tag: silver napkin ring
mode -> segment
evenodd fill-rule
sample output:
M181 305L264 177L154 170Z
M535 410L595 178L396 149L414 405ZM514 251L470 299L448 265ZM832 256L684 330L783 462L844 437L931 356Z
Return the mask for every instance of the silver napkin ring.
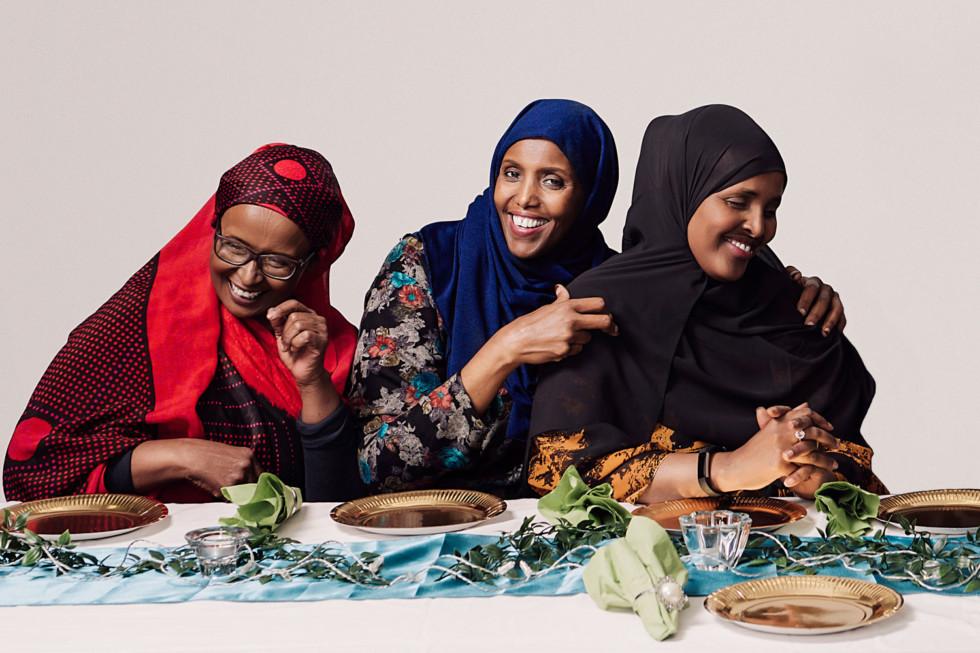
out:
M670 612L674 612L679 611L688 605L688 598L681 586L669 574L659 579L658 579L652 588L645 590L636 595L633 600L635 613L635 603L641 597L648 594L654 594L659 602Z

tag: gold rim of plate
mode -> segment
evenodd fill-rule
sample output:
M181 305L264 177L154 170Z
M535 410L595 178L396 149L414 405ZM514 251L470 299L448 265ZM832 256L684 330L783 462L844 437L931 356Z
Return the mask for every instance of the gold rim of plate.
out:
M25 512L31 512L26 527L40 535L59 535L67 528L72 535L105 535L127 532L156 523L168 515L168 508L162 503L148 497L124 494L85 494L48 498L20 503L6 508L14 520ZM59 527L48 528L55 525Z
M719 496L670 501L642 506L633 511L634 515L642 516L655 520L668 531L680 532L678 518L692 512L708 510L729 510L748 513L753 521L752 530L773 530L802 519L807 513L806 508L799 504L769 497L735 496Z
M927 523L928 519L924 521L920 517L916 522L924 522L916 525L925 529L932 527L970 530L980 527L980 489L943 489L937 490L919 491L895 495L881 499L877 519L888 521L900 513L907 517L926 511L933 511L932 517L941 523ZM964 519L971 523L943 523L945 518Z
M704 606L710 613L744 627L769 632L806 635L839 632L871 624L892 616L904 605L902 595L890 588L858 579L832 576L782 576L743 582L717 590L706 598Z
M331 512L332 520L344 525L381 531L416 530L444 530L469 527L503 513L506 508L506 502L491 494L476 491L440 489L399 492L370 496L350 501L335 507Z

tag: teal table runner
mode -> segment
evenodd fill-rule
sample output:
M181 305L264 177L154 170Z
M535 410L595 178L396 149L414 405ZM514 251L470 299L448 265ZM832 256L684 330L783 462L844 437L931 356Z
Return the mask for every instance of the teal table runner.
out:
M415 575L412 580L385 587L364 587L336 580L317 580L299 575L288 580L278 578L264 584L252 581L229 584L197 575L178 578L153 571L126 578L98 578L93 575L82 577L76 574L57 576L53 568L10 566L0 568L0 606L156 603L167 603L197 600L256 601L315 601L331 599L362 599L512 595L566 595L584 592L581 568L555 570L524 583L505 579L498 580L496 585L481 583L474 585L453 578L437 581L442 571L425 568L435 565L450 567L454 561L441 557L497 542L497 536L452 533L440 535L332 545L336 553L346 546L351 553L375 552L385 557L380 572L388 580L403 575ZM730 572L706 572L689 567L690 579L684 588L689 596L704 596L715 590L751 578ZM819 568L817 574L853 577L890 586L902 593L927 591L909 582L889 582L870 575L835 566ZM775 567L771 565L750 567L742 564L738 570L754 577L775 577ZM84 550L99 558L110 556L109 563L120 561L125 549L93 549ZM134 549L130 551L146 558L148 549ZM295 545L300 550L312 550L310 545ZM962 597L962 588L949 593ZM816 541L820 538L799 538L804 541ZM909 538L888 538L893 541L905 541Z

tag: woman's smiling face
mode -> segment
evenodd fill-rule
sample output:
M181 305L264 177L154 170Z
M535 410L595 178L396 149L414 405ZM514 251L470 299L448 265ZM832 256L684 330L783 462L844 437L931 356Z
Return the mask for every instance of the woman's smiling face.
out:
M688 224L687 231L689 247L698 263L708 276L716 280L727 282L738 280L744 275L748 262L758 250L772 240L776 231L776 210L780 203L786 179L782 172L772 172L756 176L715 193L706 198L697 209Z
M278 305L292 296L306 266L301 267L289 280L278 280L267 277L259 270L258 261L253 260L242 266L236 266L221 260L212 247L209 263L211 279L218 298L228 311L238 319L255 318L264 321L267 310ZM260 254L277 254L300 261L311 252L311 247L306 237L296 224L281 214L268 208L249 204L236 204L227 209L220 219L221 234Z
M538 258L553 252L569 233L585 205L586 193L579 183L567 158L555 144L545 139L525 139L515 143L504 153L494 190L494 201L509 250L516 257L522 259Z

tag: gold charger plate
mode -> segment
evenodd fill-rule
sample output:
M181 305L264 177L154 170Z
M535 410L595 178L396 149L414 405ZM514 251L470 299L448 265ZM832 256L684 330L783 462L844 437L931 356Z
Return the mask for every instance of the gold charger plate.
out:
M867 625L890 617L903 606L903 598L899 593L887 587L852 578L825 576L782 576L748 581L717 590L706 598L704 606L712 614L749 629L778 634L813 635L839 632Z
M800 504L768 497L736 496L718 496L678 500L646 505L634 510L633 514L650 518L657 522L670 533L680 534L679 517L696 511L715 510L730 510L749 514L752 520L752 530L772 531L803 518L807 513L806 509Z
M980 489L946 489L914 492L882 498L878 514L878 520L895 522L895 515L901 515L910 521L915 521L917 528L940 534L962 534L980 528Z
M168 515L168 509L164 504L146 497L123 494L87 494L43 499L21 503L7 508L14 519L25 512L30 512L26 525L28 529L48 539L56 538L67 529L70 533L73 541L105 538L129 532L156 523Z
M420 490L378 495L358 499L339 505L332 510L331 516L336 522L370 532L393 535L415 535L450 532L469 528L502 513L506 508L506 503L498 497L482 492L463 490Z

